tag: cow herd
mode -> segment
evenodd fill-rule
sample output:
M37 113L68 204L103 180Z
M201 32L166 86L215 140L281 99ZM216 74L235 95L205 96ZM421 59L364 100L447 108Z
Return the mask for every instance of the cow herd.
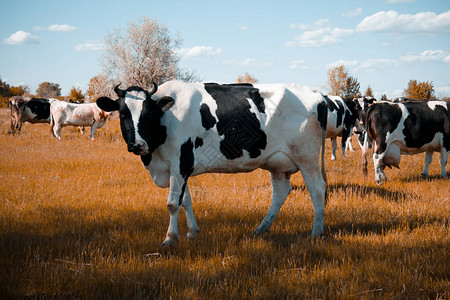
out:
M268 212L254 234L267 233L291 189L290 178L292 174L301 171L314 207L313 236L321 235L323 231L323 213L326 196L326 178L324 160L324 146L326 138L331 138L332 148L332 160L336 159L337 137L342 137L341 148L343 158L346 148L351 147L351 136L356 133L362 151L363 171L367 174L367 148L372 145L376 181L380 184L386 179L384 167L399 166L400 154L412 154L426 152L425 167L422 175L427 176L433 152L439 152L441 156L441 176L446 177L446 165L450 147L450 103L443 101L414 101L402 99L396 103L382 101L377 103L371 96L349 99L326 95L304 86L293 84L237 84L189 83L169 81L159 87L154 83L150 91L135 86L122 90L119 85L113 87L118 99L102 97L92 104L71 104L53 99L27 99L11 98L11 130L20 132L22 121L51 123L53 135L60 139L61 126L91 126L91 139L96 129L104 125L109 115L115 111L119 112L121 130L129 152L139 156L157 186L169 189L167 203L170 219L164 245L171 245L178 240L178 215L181 207L185 209L189 239L196 236L198 228L193 212L188 182L190 177L205 173L229 173L248 172L260 168L271 172L272 188L272 202Z
M11 114L11 129L10 133L16 133L20 134L22 126L24 122L35 123L49 123L51 127L51 131L54 137L61 139L61 131L64 126L78 126L82 127L87 126L91 127L90 137L93 139L97 128L104 126L110 114L99 109L95 103L81 104L65 102L52 98L35 98L18 96L10 97L9 103Z

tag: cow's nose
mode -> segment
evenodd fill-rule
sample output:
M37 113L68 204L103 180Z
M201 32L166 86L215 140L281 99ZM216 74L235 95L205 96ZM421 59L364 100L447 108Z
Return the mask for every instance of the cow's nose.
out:
M139 155L141 152L141 145L137 144L129 144L128 147L128 151L133 153L137 155Z

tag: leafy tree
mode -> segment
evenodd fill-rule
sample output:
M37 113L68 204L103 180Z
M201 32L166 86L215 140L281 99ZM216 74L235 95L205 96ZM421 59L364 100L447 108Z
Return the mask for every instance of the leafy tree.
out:
M349 74L348 70L343 66L345 65L340 65L336 67L329 70L328 71L328 82L327 82L330 96L331 95L344 96L346 87L347 85L347 81Z
M248 73L246 72L245 74L241 76L240 74L237 79L237 83L255 83L259 82L259 80L252 76Z
M101 74L100 74L91 78L89 84L87 92L87 95L91 103L92 102L93 102L97 99L103 96L113 98L117 96L113 91L113 84L112 80L109 79L107 75Z
M69 101L72 102L80 103L84 103L84 100L85 96L80 88L72 87L69 94Z
M6 107L10 97L15 96L21 96L25 94L29 93L29 87L25 85L13 86L11 86L0 78L0 107Z
M373 91L371 87L370 88L370 84L367 88L366 93L365 91L365 96L369 96L374 97Z
M42 82L38 87L36 91L36 95L40 97L47 98L55 98L61 96L61 89L59 85L60 84L48 82Z
M180 69L179 64L180 57L178 56L177 51L180 47L183 41L178 37L172 39L166 26L157 24L156 20L152 20L147 17L143 17L136 23L130 22L124 34L118 29L112 31L106 36L105 45L105 51L103 57L103 65L106 75L116 82L120 82L127 86L137 85L148 90L152 85L153 81L160 84L173 79L177 79L190 82L196 80L196 75Z
M388 95L384 94L382 95L380 100L383 101L388 101L387 96Z
M415 80L410 80L408 84L408 86L404 91L403 95L408 98L418 99L425 100L435 99L434 90L434 86L432 81L428 82L429 81L423 81L423 82Z

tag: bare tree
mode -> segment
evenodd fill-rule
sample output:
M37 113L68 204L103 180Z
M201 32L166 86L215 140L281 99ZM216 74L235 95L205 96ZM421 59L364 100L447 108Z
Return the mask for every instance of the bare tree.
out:
M116 82L120 82L127 86L137 85L147 89L151 87L153 81L160 84L173 79L177 79L185 81L194 81L197 79L194 73L188 72L179 68L179 57L176 50L180 48L182 41L179 37L172 38L166 26L157 24L156 20L152 20L147 17L143 17L136 23L130 21L124 35L119 29L115 29L106 36L105 46L105 51L103 57L103 65L105 74L110 78Z

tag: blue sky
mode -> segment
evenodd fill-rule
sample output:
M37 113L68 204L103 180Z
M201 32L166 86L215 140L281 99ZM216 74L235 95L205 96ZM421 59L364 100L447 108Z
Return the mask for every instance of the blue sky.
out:
M40 82L48 81L60 84L64 95L74 86L86 91L90 79L102 71L101 60L105 36L113 29L125 29L129 22L136 22L144 15L166 26L174 37L177 33L183 39L181 67L191 71L195 70L202 81L235 82L238 76L248 72L262 83L294 82L316 88L326 93L327 70L342 63L360 83L362 93L370 85L379 99L383 93L390 97L399 97L410 79L434 82L436 96L450 96L450 0L300 1L244 1L171 1L144 1L132 0L122 1L68 0L62 1L0 0L0 77L11 85L27 84L33 94Z

